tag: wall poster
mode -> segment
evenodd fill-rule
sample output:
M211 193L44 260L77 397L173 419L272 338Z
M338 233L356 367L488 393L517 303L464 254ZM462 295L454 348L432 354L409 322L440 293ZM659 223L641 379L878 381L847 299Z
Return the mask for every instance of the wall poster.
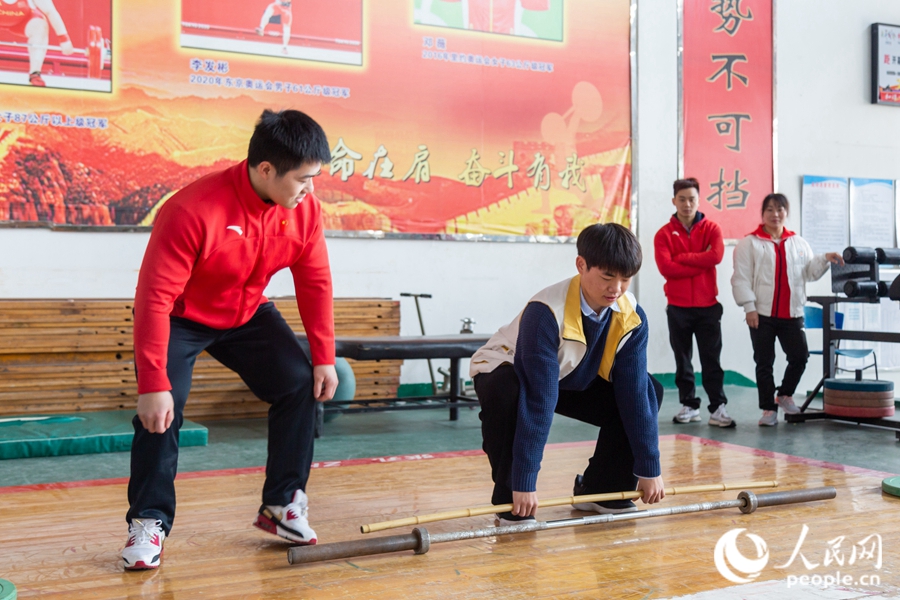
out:
M50 0L0 0L5 6L0 25L0 222L99 227L150 226L161 202L189 181L243 159L254 122L264 108L304 110L325 127L334 157L316 183L328 229L337 232L510 236L572 236L594 221L631 223L630 0L180 0Z
M848 178L804 175L802 185L801 220L800 233L809 244L816 255L831 252L842 252L850 243L850 210Z
M871 40L872 46L871 57L871 103L876 104L882 104L900 106L900 26L876 23L871 25Z
M850 245L883 248L892 248L896 246L894 193L894 180L884 179L850 178Z

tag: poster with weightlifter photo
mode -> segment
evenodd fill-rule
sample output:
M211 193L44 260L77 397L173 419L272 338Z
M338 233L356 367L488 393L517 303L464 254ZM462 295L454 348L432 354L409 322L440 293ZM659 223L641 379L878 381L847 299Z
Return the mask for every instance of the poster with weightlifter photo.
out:
M103 92L112 92L111 29L111 0L0 0L0 83L37 87Z
M180 45L184 47L360 66L362 62L362 0L183 0Z

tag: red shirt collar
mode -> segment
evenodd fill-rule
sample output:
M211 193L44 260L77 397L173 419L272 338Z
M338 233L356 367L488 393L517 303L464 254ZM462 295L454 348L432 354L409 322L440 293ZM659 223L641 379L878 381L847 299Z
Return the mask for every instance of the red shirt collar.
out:
M265 202L257 193L252 186L250 181L248 168L248 162L246 159L231 168L234 184L240 201L250 215L259 216L276 205Z
M772 236L767 232L765 230L761 223L750 235L754 235L762 239L767 240L773 240ZM795 232L791 231L784 227L781 239L785 239L792 236L796 235Z

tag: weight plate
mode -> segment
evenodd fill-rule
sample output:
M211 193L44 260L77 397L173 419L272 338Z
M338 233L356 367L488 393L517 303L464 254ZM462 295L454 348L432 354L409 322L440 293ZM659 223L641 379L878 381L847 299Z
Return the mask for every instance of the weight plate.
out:
M842 379L830 378L825 380L823 388L828 389L850 391L879 392L892 391L894 386L892 381L876 380L865 380L857 381L853 379Z
M900 497L900 476L896 476L892 477L886 478L882 481L882 491L888 494L895 496Z

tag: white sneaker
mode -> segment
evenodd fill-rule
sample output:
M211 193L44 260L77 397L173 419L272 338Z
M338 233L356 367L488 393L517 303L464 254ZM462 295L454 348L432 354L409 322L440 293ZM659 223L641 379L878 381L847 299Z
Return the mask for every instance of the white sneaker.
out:
M673 422L678 423L682 423L697 422L701 421L701 418L699 409L694 409L686 405L683 405L679 413L673 418Z
M298 489L294 494L292 502L285 506L267 505L261 506L258 515L253 525L265 531L303 545L315 545L317 541L316 533L308 524L308 499L305 493Z
M777 410L764 410L762 416L758 422L759 426L776 426L778 422L777 417Z
M775 401L780 406L784 413L789 414L798 414L801 412L800 408L796 406L791 396L778 396Z
M166 535L160 520L138 519L133 519L129 527L129 534L127 542L122 551L122 555L125 570L134 570L155 569L159 567L163 550L163 546Z
M708 424L712 426L716 426L724 428L730 428L736 425L733 420L728 414L724 404L720 404L714 413L712 413L709 419Z

